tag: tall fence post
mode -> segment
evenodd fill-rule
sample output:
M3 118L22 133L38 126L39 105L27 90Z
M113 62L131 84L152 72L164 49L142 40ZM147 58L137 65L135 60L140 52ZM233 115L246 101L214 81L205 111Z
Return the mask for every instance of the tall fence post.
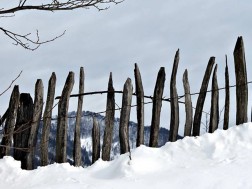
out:
M164 87L165 81L165 68L163 67L161 67L158 73L158 74L154 91L153 98L152 118L151 123L150 137L149 146L152 147L158 147L158 136L160 124L160 115L162 104L162 100Z
M135 85L137 108L137 134L136 147L140 146L140 145L144 144L144 91L143 87L142 82L140 71L138 66L135 62L134 76L135 74Z
M35 86L35 90L34 107L32 120L31 125L29 138L28 143L29 152L27 155L27 169L30 170L34 169L34 165L35 147L36 147L38 131L42 113L43 107L43 93L44 89L42 80L40 79L38 79Z
M179 127L179 110L178 97L176 85L176 78L179 61L179 50L177 50L174 60L173 68L171 76L170 85L170 99L171 97L170 104L171 109L170 126L170 132L169 141L173 142L177 140L178 131Z
M236 80L236 125L242 124L247 122L248 120L247 116L248 100L248 94L247 77L246 62L245 57L245 53L243 39L242 37L238 37L234 51L233 55L234 55L235 72Z
M33 112L34 108L33 101L29 93L21 93L20 96L20 105L18 109L17 116L16 125L14 129L14 136L13 134L14 142L14 146L13 144L14 150L14 159L17 160L21 161L21 168L23 169L27 169L27 154L29 153L28 142L30 134L31 127L31 123L33 116Z
M97 119L93 116L93 121L92 138L92 164L96 162L100 157L100 128L99 128Z
M190 87L188 77L188 73L187 69L186 69L183 75L183 82L185 97L185 110L186 116L184 132L184 136L191 136L192 128L193 117L192 100L191 102Z
M225 104L224 117L223 126L223 130L227 130L229 126L229 114L230 100L230 96L229 81L229 74L227 60L227 54L226 56L226 60L225 75Z
M78 103L77 112L75 128L74 139L74 148L73 152L74 164L76 166L81 166L81 140L80 142L81 124L82 109L83 103L83 95L80 95L78 98ZM79 85L79 94L85 93L84 92L84 71L83 67L80 68Z
M122 99L122 103L120 119L119 133L120 145L120 153L123 154L129 152L130 152L129 137L129 123L131 107L132 98L133 90L132 84L130 78L128 78L125 83L124 86Z
M218 127L219 119L219 93L218 89L217 74L217 67L218 65L216 63L214 70L212 79L212 83L211 100L211 107L210 118L209 129L209 133L213 133Z
M209 60L205 73L202 83L199 96L198 97L195 113L194 117L193 126L193 131L192 135L195 136L199 136L200 134L200 130L202 114L204 104L206 95L209 82L210 77L212 72L213 65L215 64L215 57L211 57Z
M41 162L41 166L45 166L48 165L48 152L49 136L51 124L52 111L53 107L55 93L56 77L55 73L53 72L49 80L48 84L47 99L45 108L43 116L43 125L41 141Z
M61 97L59 101L58 110L57 128L56 147L56 162L59 163L65 163L67 159L66 153L67 141L67 137L68 117L68 112L69 100L70 96L74 83L74 74L73 72L69 72L69 74L66 80L65 85L63 89Z
M15 86L14 86L10 99L8 110L8 113L5 124L4 133L1 143L2 146L0 148L0 158L7 155L8 156L12 155L11 154L11 146L13 138L13 133L16 121L17 112L19 104L20 93L19 92L19 86L17 85Z
M112 142L113 136L114 121L115 113L115 95L113 85L112 73L111 71L109 78L108 86L107 101L106 108L105 123L105 127L103 140L102 151L102 160L107 161L111 160L110 159L110 155Z

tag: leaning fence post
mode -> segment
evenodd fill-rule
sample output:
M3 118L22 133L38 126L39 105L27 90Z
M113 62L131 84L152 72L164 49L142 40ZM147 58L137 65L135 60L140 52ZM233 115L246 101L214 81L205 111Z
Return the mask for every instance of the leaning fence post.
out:
M14 136L13 134L14 142L14 146L13 144L14 150L14 159L17 160L21 161L21 168L23 169L27 169L27 154L29 153L28 142L30 134L31 127L31 123L33 116L33 111L34 107L32 98L31 98L30 94L26 93L21 93L20 96L20 105L18 109L17 116L16 125L14 129Z
M223 126L223 130L227 130L229 126L229 114L230 100L230 96L229 81L229 74L227 60L227 54L226 56L226 60L225 75L225 104L224 117Z
M214 70L212 79L212 83L211 100L211 107L210 118L209 129L209 133L213 133L218 127L219 119L219 93L218 89L217 74L217 67L218 65L216 63Z
M45 108L43 116L43 125L41 141L41 166L45 166L48 165L48 152L49 136L51 124L51 119L53 106L55 93L56 77L55 73L53 72L49 80L48 85L47 99Z
M78 103L77 112L75 128L74 139L74 148L73 152L74 164L76 166L81 166L81 143L80 139L81 127L81 119L82 113L83 99L83 95L82 95L78 97ZM84 70L82 66L80 69L79 87L79 94L85 93L84 92Z
M199 136L200 134L200 129L202 114L204 104L206 95L209 82L209 81L211 74L213 66L215 63L215 57L211 57L209 60L205 73L202 83L199 96L198 97L195 113L194 118L193 127L193 131L192 135L195 136Z
M130 78L128 78L125 83L124 86L122 99L122 103L120 119L119 133L120 145L120 153L123 154L129 152L130 152L129 137L129 123L131 107L132 98L133 90L132 84Z
M19 104L20 93L19 92L19 86L17 85L15 86L14 86L10 99L8 110L8 114L6 120L4 131L4 134L1 143L2 146L0 148L0 158L7 155L8 156L12 155L11 154L11 149L10 149L12 142L13 137L13 133L15 125L17 113L18 108Z
M190 87L188 77L188 73L187 69L186 69L183 75L183 83L185 95L185 106L186 118L185 123L184 136L191 136L192 127L193 117L192 100L191 102Z
M157 147L158 145L158 136L160 124L160 115L162 104L162 100L164 87L165 81L165 68L163 67L161 67L158 73L154 92L153 97L153 102L152 115L151 128L150 133L150 137L149 146L152 147Z
M65 163L67 159L66 153L67 141L67 137L68 117L68 112L69 100L70 96L74 83L74 74L73 72L69 72L69 74L66 80L65 85L63 89L61 97L59 101L58 110L57 128L56 147L56 162L59 163Z
M136 90L135 88L136 93L137 109L137 136L136 147L140 146L140 145L144 144L144 91L143 87L142 82L140 71L137 64L135 62L135 67L134 71L135 77L135 84Z
M242 124L248 121L247 115L248 101L248 94L247 79L246 62L245 57L245 53L243 39L242 37L238 37L235 48L233 53L234 57L235 70L236 80L236 125Z
M30 170L34 169L34 163L35 149L37 140L37 136L40 122L43 108L43 89L44 91L43 83L41 79L38 79L35 86L35 90L34 107L32 120L31 125L29 138L28 143L29 152L27 155L27 169Z
M115 113L115 95L113 85L112 72L111 72L109 77L108 88L107 99L106 110L105 123L105 127L103 140L102 151L102 160L107 161L111 160L110 159L110 155L112 142L113 136L114 121Z
M179 125L179 110L178 97L176 85L176 78L179 61L179 50L177 50L174 60L173 68L170 83L170 99L171 97L170 103L171 111L170 124L169 141L173 142L177 140L178 131Z
M92 137L92 164L96 162L100 157L100 130L99 128L97 119L93 116L93 122Z

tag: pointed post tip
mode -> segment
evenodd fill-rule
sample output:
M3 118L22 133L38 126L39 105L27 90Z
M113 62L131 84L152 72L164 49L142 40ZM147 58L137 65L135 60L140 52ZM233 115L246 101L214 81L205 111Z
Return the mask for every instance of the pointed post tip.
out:
M241 48L244 48L243 37L241 36L240 35L237 39L236 44L234 49L234 53L238 52Z

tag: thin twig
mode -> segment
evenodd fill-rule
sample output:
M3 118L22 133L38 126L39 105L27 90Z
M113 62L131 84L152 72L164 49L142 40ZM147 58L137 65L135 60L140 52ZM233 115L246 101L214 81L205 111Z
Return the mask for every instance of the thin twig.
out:
M65 34L66 30L61 34L51 39L43 41L41 41L39 37L39 33L37 29L36 32L36 38L35 40L31 38L30 39L31 33L23 34L23 35L16 33L13 32L4 28L0 27L0 30L14 42L13 45L19 45L28 50L29 50L33 51L37 49L43 44L48 43L54 41L59 38L63 36Z
M12 81L8 88L6 89L1 93L0 92L0 96L1 96L11 88L13 84L21 75L23 71L21 71L17 77L13 80Z

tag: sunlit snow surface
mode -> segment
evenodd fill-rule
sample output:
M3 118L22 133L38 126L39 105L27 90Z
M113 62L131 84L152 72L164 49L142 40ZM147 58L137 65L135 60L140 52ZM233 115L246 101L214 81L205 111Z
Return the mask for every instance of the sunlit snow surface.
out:
M208 189L206 188L216 189L220 188L225 189L252 188L252 122L241 126L230 128L228 131L218 130L213 134L206 134L200 137L187 137L174 143L168 143L161 148L151 148L142 146L132 151L132 158L131 162L127 153L110 162L98 161L92 166L87 168L76 168L67 164L55 164L45 167L41 167L32 171L25 171L20 169L20 162L16 161L11 157L6 157L0 160L0 189L65 189L69 188L82 189L132 189L136 188L153 189L166 188L179 189L183 188L196 189Z

